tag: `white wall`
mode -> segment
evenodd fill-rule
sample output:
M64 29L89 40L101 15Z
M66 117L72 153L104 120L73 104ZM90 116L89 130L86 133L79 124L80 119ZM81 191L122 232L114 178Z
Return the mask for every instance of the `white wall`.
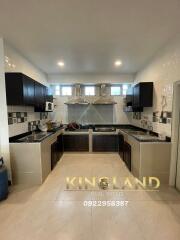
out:
M173 89L173 83L180 80L180 35L179 35L165 47L159 51L155 57L152 60L142 71L138 72L135 78L135 82L154 82L154 99L153 108L149 108L145 109L143 115L148 117L151 121L153 112L157 111L161 112L162 107L161 106L162 95L166 96L167 104L165 111L172 111ZM154 131L158 133L162 133L163 131L166 135L171 136L171 124L153 123ZM141 126L141 122L137 120L132 120L132 123L138 126Z
M47 77L42 71L35 66L28 60L23 56L16 50L6 42L4 44L4 50L5 56L9 58L9 62L11 65L10 67L9 65L6 61L5 64L5 71L8 72L21 72L27 75L33 79L43 84L48 86ZM13 64L14 66L13 68L12 66Z
M66 84L79 83L85 84L86 82L87 84L90 83L94 84L101 83L132 83L134 79L134 75L130 74L51 74L49 75L48 76L48 82L53 84L56 83Z
M49 86L47 79L47 75L45 74L35 66L15 49L6 42L4 44L4 55L6 56L1 59L7 59L8 57L8 62L5 61L5 71L8 72L21 72L27 75L33 79L47 86ZM35 113L33 107L17 106L8 106L8 111L9 113L13 112L14 113L18 112L27 113L27 118L26 122L20 123L14 123L10 125L9 126L9 137L24 133L28 131L28 122L40 120L40 113Z
M7 113L6 94L5 85L4 66L4 52L3 39L0 38L0 156L3 156L6 165L9 171L8 170L9 176L9 178L11 178L10 163L9 146L9 142L8 123Z

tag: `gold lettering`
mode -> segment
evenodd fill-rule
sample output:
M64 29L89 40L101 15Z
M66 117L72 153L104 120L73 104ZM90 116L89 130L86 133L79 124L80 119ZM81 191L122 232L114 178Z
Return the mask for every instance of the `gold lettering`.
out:
M154 188L154 189L158 189L160 186L160 180L158 178L154 177L149 177L149 186L150 186ZM156 185L153 187L153 181L155 181Z
M88 189L88 185L94 187L95 187L96 183L96 177L92 177L92 178L90 181L86 176L84 180L85 184L85 188Z
M73 177L71 180L70 177L66 177L66 185L67 189L69 189L71 184L72 187L75 187L74 182L76 179L76 177Z
M128 186L129 188L133 188L133 186L130 180L128 179L130 178L126 178L124 182L124 186L122 187Z
M135 177L135 181L136 187L141 186L144 188L146 188L146 176L145 178L144 176L142 181L136 178Z

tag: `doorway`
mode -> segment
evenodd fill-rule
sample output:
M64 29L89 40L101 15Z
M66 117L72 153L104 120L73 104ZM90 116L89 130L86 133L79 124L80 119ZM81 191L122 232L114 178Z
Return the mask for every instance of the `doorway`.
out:
M172 125L172 145L171 160L170 179L170 185L173 186L175 186L180 192L180 81L179 81L174 84L173 104L173 108Z
M176 178L176 182L175 184L177 189L180 191L180 108L179 111L179 121L178 132L177 147L177 163ZM180 92L179 93L180 95Z

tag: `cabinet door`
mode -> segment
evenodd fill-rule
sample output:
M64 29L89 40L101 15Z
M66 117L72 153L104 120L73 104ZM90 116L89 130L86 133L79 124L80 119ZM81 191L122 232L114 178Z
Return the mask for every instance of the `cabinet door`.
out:
M118 152L118 136L116 135L94 135L93 138L93 152Z
M7 105L24 105L23 89L22 74L23 73L5 73L6 92Z
M140 87L138 83L135 87L134 85L133 92L133 107L141 107L140 104Z
M124 158L123 159L126 165L131 172L131 147L126 141L124 144Z
M33 106L34 104L35 89L34 88L34 80L30 78L29 77L24 75L23 78L23 90L24 100L24 104L27 105Z
M44 99L48 102L53 102L53 96L52 92L50 88L46 87L45 90L46 93L45 96L46 99Z
M44 111L45 103L45 86L44 86L41 84L37 82L35 82L35 111Z
M118 151L119 149L119 154L122 160L123 160L124 148L124 136L121 134L118 135L118 138L119 142L118 140L119 147Z
M64 151L80 151L80 152L84 151L86 151L84 152L89 151L89 135L64 135L63 137L64 147Z

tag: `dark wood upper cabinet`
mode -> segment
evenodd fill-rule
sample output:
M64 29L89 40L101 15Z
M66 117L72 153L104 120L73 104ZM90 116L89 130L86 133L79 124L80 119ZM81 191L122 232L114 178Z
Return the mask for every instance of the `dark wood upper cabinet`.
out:
M126 97L126 106L124 107L124 111L127 112L143 112L143 108L146 107L152 107L153 105L153 82L142 82L135 85L135 86L128 89Z
M153 82L142 82L137 84L136 84L133 89L133 99L132 106L135 108L152 107L153 105Z
M46 101L51 102L53 102L53 96L49 88L45 86L40 83L35 81L29 77L22 73L14 72L8 72L10 73L5 73L6 89L7 106L8 105L19 105L24 106L22 105L29 106L34 106L36 112L44 112L45 110L45 103Z
M35 112L43 112L45 108L46 96L46 87L40 83L39 82L35 82L34 89L35 87Z
M50 88L46 87L45 92L46 90L46 101L49 102L53 102L53 96L52 92Z
M34 104L34 80L27 76L21 73L5 73L6 89L7 106L8 105L20 105L33 106Z

